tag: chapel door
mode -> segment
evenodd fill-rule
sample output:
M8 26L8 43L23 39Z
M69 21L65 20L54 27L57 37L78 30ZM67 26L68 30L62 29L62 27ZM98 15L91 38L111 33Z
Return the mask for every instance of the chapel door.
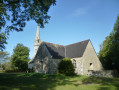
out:
M40 61L40 72L43 73L43 61Z

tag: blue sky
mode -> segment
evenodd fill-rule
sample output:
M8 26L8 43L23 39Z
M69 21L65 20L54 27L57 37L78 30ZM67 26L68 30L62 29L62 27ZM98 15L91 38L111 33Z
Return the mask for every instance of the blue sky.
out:
M48 13L51 17L48 24L45 25L45 28L40 28L40 37L42 41L44 41L58 44L62 45L66 45L78 42L85 40L90 39L97 53L99 52L100 48L100 44L102 43L106 36L110 35L109 34L113 29L114 23L116 22L117 16L118 14L119 16L119 0L57 0L56 5L51 7ZM27 22L26 26L22 32L17 32L15 31L10 33L10 36L8 40L8 44L6 46L6 51L7 51L12 55L14 47L18 44L16 43L22 43L30 49L30 58L32 58L34 54L34 41L36 33L37 25L34 21L31 20L30 22Z

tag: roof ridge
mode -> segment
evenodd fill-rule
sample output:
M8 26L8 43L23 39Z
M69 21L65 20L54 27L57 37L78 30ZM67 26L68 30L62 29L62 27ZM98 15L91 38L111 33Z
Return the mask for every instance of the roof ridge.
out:
M57 44L49 42L42 41L45 43L47 43L55 45L64 46L64 45Z
M88 40L85 40L78 42L67 45L62 45L49 42L42 41L42 42L52 44L54 45L65 46L63 47L67 46L79 43L87 41L90 41L90 39L86 39Z
M67 45L65 45L65 47L71 45L72 45L83 42L88 41L90 41L90 39L86 39L88 40L85 40L78 42Z

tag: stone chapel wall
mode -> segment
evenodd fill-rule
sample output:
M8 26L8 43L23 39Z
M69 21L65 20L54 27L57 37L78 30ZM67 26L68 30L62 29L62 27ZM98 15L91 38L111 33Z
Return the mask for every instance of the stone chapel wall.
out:
M84 75L88 75L88 71L91 70L102 70L102 68L103 70L102 65L97 56L95 51L94 50L94 49L90 41L89 42L86 48L83 56L84 62L83 61L84 66L83 64L84 71Z
M81 57L79 58L71 58L71 60L74 66L75 72L77 75L83 75L83 58Z
M58 73L58 65L61 60L62 59L50 59L49 62L49 72L50 74L54 74Z

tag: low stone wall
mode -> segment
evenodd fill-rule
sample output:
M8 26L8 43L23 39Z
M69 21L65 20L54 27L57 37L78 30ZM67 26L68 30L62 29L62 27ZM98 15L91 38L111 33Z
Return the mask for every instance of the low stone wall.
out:
M90 70L88 72L88 76L92 76L101 77L113 77L114 76L114 72L111 70L102 70L98 71Z
M1 68L0 66L0 70L3 70L2 66Z

